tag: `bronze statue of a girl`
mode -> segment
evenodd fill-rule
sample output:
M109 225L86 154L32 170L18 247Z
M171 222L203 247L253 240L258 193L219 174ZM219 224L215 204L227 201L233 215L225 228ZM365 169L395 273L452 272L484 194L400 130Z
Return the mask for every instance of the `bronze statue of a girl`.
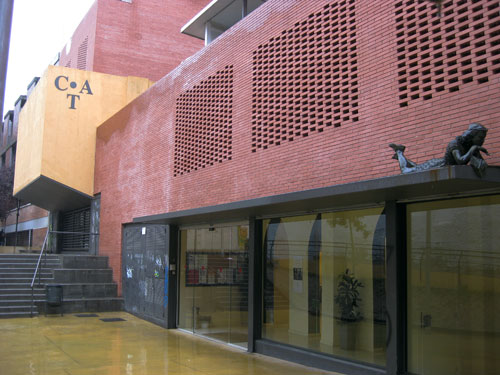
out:
M421 164L417 164L413 162L404 155L405 146L392 143L388 145L396 152L392 158L398 160L400 168L402 173L409 173L437 168L449 165L465 165L469 163L477 174L481 177L487 167L487 164L482 157L481 152L489 155L486 149L482 147L487 133L488 129L478 123L472 123L462 135L458 136L450 142L447 147L443 158L431 159Z

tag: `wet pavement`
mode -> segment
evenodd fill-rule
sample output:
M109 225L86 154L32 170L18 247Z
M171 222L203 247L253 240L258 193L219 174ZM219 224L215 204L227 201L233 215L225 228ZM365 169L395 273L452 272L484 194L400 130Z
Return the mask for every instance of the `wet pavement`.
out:
M113 375L124 374L157 375L161 374L176 375L258 375L281 374L291 375L308 374L314 375L335 373L322 371L256 354L252 354L182 332L175 330L167 330L123 312L99 313L93 317L78 317L74 314L68 315L0 320L0 375L81 375L86 374ZM125 320L105 322L100 319L120 318Z

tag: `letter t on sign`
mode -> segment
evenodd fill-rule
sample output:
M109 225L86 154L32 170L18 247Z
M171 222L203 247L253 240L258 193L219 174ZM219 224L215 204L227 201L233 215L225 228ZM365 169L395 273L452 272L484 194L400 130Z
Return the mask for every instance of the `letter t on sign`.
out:
M71 94L67 94L67 97L71 97L71 103L69 109L76 109L75 104L75 98L81 99L79 95Z

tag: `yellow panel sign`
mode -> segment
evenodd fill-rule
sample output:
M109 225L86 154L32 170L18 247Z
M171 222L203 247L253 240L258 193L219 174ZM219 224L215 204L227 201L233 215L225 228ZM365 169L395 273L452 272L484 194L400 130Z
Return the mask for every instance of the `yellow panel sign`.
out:
M28 99L20 114L14 195L42 176L89 196L93 195L96 129L102 123L151 86L152 82L145 78L116 76L55 66L50 66Z

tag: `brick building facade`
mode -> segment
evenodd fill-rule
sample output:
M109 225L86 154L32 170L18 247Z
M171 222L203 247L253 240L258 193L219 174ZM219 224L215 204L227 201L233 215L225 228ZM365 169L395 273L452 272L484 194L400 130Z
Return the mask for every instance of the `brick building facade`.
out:
M95 2L72 36L71 42L61 51L59 65L78 69L123 76L135 76L147 78L154 81L158 80L177 66L185 59L200 49L203 43L196 39L182 34L178 31L186 21L202 8L205 2L200 0L178 1L163 1L159 0L149 1L99 1Z
M293 4L288 2L271 1L163 78L150 90L98 128L95 186L102 199L102 251L114 257L116 269L119 273L121 235L120 226L137 217L196 208L376 178L398 174L399 169L387 144L392 141L408 145L408 153L416 163L442 156L449 141L464 131L470 122L477 121L490 129L486 145L490 152L488 164L499 165L500 136L495 131L500 115L495 107L500 97L495 88L499 83L494 64L496 46L494 38L477 38L473 35L474 25L469 26L469 45L485 43L483 49L472 47L465 53L480 53L486 60L487 72L469 82L462 78L454 85L448 83L458 77L449 73L468 58L446 58L446 44L414 42L406 34L423 32L415 26L402 29L395 21L399 13L424 15L427 24L437 23L436 31L427 27L421 28L445 41L447 34L441 24L451 18L450 27L459 28L458 17L436 18L431 5L403 6L341 2L337 5L327 2ZM430 69L428 87L419 62L414 84L409 50L427 51L430 44L438 57ZM345 36L345 44L336 45L326 26L337 22L338 33ZM494 20L484 21L483 34L495 34ZM475 57L466 69L481 70ZM195 136L196 125L206 134L203 140ZM455 56L462 54L457 40L453 39ZM426 100L423 96L429 86L433 97ZM406 91L419 93L415 99L408 97ZM442 86L434 82L442 79L446 81ZM137 142L137 134L142 134L141 142Z
M255 351L347 373L446 373L451 368L493 374L496 361L489 356L494 346L484 333L498 337L497 328L484 328L490 314L471 325L465 316L486 310L498 311L498 250L492 230L498 210L498 169L492 166L481 180L468 166L455 166L401 176L389 142L407 145L406 154L417 163L443 156L448 143L466 130L470 122L479 122L489 129L485 144L490 166L500 163L500 136L498 132L500 18L496 1L445 2L439 18L432 2L276 1L267 2L161 79L155 85L97 129L95 192L101 197L100 253L108 257L131 310L163 324L222 339L213 331L225 323L218 299L239 295L238 314L224 330L242 335L239 340L230 333L223 340ZM363 282L361 319L354 348L343 345L337 278L352 271ZM458 354L471 348L458 330L465 329L489 349L470 360ZM167 246L150 269L132 262L133 254L159 254L154 238ZM470 279L467 287L487 299L467 311L462 304L477 297L461 290L462 276ZM418 259L426 265L427 283L418 278ZM482 260L462 275L459 258L468 263ZM240 273L248 272L248 290L241 293ZM459 348L446 355L441 348L459 340ZM486 252L491 255L495 271L487 270ZM456 316L449 320L447 306L453 306ZM495 286L475 289L487 279ZM482 250L464 243L480 241ZM480 221L458 220L463 215ZM240 259L248 259L248 265L240 266ZM165 286L158 277L164 270ZM438 332L455 332L449 336Z
M94 190L99 230L99 255L107 255L128 311L169 328L177 328L256 352L348 374L494 374L499 365L497 352L500 322L500 239L496 229L500 212L500 111L500 6L493 0L444 1L439 12L433 2L401 1L322 0L214 1L188 23L204 22L206 34L211 27L225 31L200 50L201 42L178 33L181 23L152 27L150 22L167 16L184 23L208 1L159 2L98 0L76 31L70 47L61 54L61 65L120 75L142 75L158 82L96 128ZM405 154L417 164L451 154L451 165L402 175L390 142L408 146L394 146L399 163ZM484 147L473 152L465 131L475 121L488 129ZM226 10L239 4L245 17L231 26L217 24L222 18L209 12L217 6ZM481 151L489 166L481 177L467 164L474 156L479 164ZM476 146L486 131L474 131ZM251 2L253 12L244 13Z

